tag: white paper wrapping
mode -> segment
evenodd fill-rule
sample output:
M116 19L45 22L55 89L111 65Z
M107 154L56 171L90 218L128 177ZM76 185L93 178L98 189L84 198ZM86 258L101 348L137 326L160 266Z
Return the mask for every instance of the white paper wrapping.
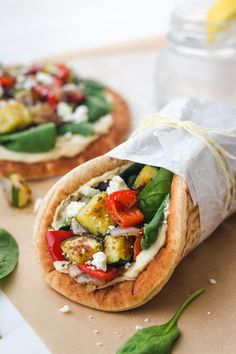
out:
M131 137L124 143L109 152L109 156L155 166L163 167L182 177L188 185L194 203L199 205L201 228L201 235L200 242L210 235L222 221L236 210L236 201L234 200L230 210L227 209L225 201L227 188L225 175L220 168L213 155L203 141L193 136L181 129L170 128L166 126L143 129L138 134ZM221 102L202 103L196 99L190 98L182 98L174 101L167 105L160 113L161 117L170 116L178 120L190 120L198 125L210 128L216 128L222 130L236 133L236 111L225 104ZM225 149L233 155L236 155L236 138L214 134L214 139ZM230 160L231 166L236 177L236 160Z

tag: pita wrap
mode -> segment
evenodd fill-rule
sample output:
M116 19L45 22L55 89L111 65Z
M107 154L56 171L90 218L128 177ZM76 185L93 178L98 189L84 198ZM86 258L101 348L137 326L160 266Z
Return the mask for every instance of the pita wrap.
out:
M66 297L80 304L93 308L105 311L123 311L137 307L147 302L161 290L172 274L175 268L184 256L199 242L200 234L200 223L198 206L193 204L188 188L184 181L181 177L174 175L171 187L171 194L167 224L168 225L165 245L159 251L144 271L142 271L136 279L131 281L126 281L101 289L89 292L86 287L75 282L75 280L66 274L62 274L54 269L53 262L45 237L46 232L51 226L57 206L65 199L82 185L90 180L116 168L127 164L127 161L117 159L106 156L102 156L89 161L71 171L55 184L47 194L36 218L34 230L35 240L38 258L42 271L48 284L55 290Z
M112 112L113 120L113 124L108 134L102 135L88 146L85 150L73 157L63 157L53 160L43 162L31 163L14 161L0 160L0 177L8 175L14 172L19 172L25 179L36 179L47 178L64 174L76 166L77 166L92 158L102 155L122 142L127 135L130 127L131 118L128 106L125 100L117 93L111 89L107 89L107 93L111 96L114 106L114 111Z

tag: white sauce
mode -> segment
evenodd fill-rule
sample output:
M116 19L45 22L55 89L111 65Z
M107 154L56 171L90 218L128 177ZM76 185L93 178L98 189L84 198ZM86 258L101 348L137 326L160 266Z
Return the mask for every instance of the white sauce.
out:
M111 114L101 117L98 121L94 123L94 128L96 133L90 137L85 137L81 135L74 135L70 136L66 135L57 137L56 145L53 149L45 153L26 153L14 152L7 149L3 146L0 146L0 160L21 161L27 163L31 163L42 162L51 160L55 160L61 157L71 157L75 156L85 150L87 146L91 144L94 141L98 139L100 135L107 134L113 124L113 118Z

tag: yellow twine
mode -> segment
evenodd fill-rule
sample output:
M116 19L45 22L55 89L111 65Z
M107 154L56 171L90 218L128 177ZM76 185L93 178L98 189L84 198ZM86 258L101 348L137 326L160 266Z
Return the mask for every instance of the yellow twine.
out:
M212 134L215 134L223 136L236 138L236 133L232 133L228 131L222 130L215 128L209 128L201 126L196 124L191 121L185 121L177 120L170 116L165 116L165 117L155 114L143 120L145 121L141 125L131 136L132 137L136 135L144 129L162 126L166 126L175 129L181 129L187 131L191 135L200 140L203 141L209 150L213 155L220 169L225 177L226 181L227 192L226 197L226 205L228 209L230 209L234 200L235 196L236 188L236 183L234 175L230 162L230 160L236 160L236 156L233 155L220 145L220 143L212 137Z

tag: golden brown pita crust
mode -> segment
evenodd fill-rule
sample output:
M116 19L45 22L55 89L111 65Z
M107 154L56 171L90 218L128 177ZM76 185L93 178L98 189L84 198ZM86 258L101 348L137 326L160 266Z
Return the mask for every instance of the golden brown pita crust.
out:
M128 106L125 100L117 93L111 89L107 89L107 93L112 96L115 109L112 114L113 115L114 123L108 134L102 136L92 143L81 153L71 158L63 157L56 160L46 161L47 162L31 163L18 162L12 161L0 160L0 177L5 176L17 171L19 173L26 179L36 179L47 178L64 174L73 168L93 158L104 154L122 142L127 135L130 127L131 119Z
M142 305L158 293L168 280L182 257L192 249L198 242L200 235L200 228L198 208L194 207L187 187L183 180L178 176L174 176L171 189L171 200L169 209L167 239L166 244L159 252L154 259L135 281L127 281L116 284L110 287L92 292L88 292L85 287L76 283L74 279L65 274L59 273L54 269L52 259L47 245L45 239L45 235L52 222L56 208L62 200L92 178L100 175L117 167L124 165L127 161L124 161L104 156L92 160L76 168L66 175L54 185L45 198L42 206L36 219L34 231L37 251L40 264L45 277L49 285L58 292L70 299L83 305L105 311L124 311Z

